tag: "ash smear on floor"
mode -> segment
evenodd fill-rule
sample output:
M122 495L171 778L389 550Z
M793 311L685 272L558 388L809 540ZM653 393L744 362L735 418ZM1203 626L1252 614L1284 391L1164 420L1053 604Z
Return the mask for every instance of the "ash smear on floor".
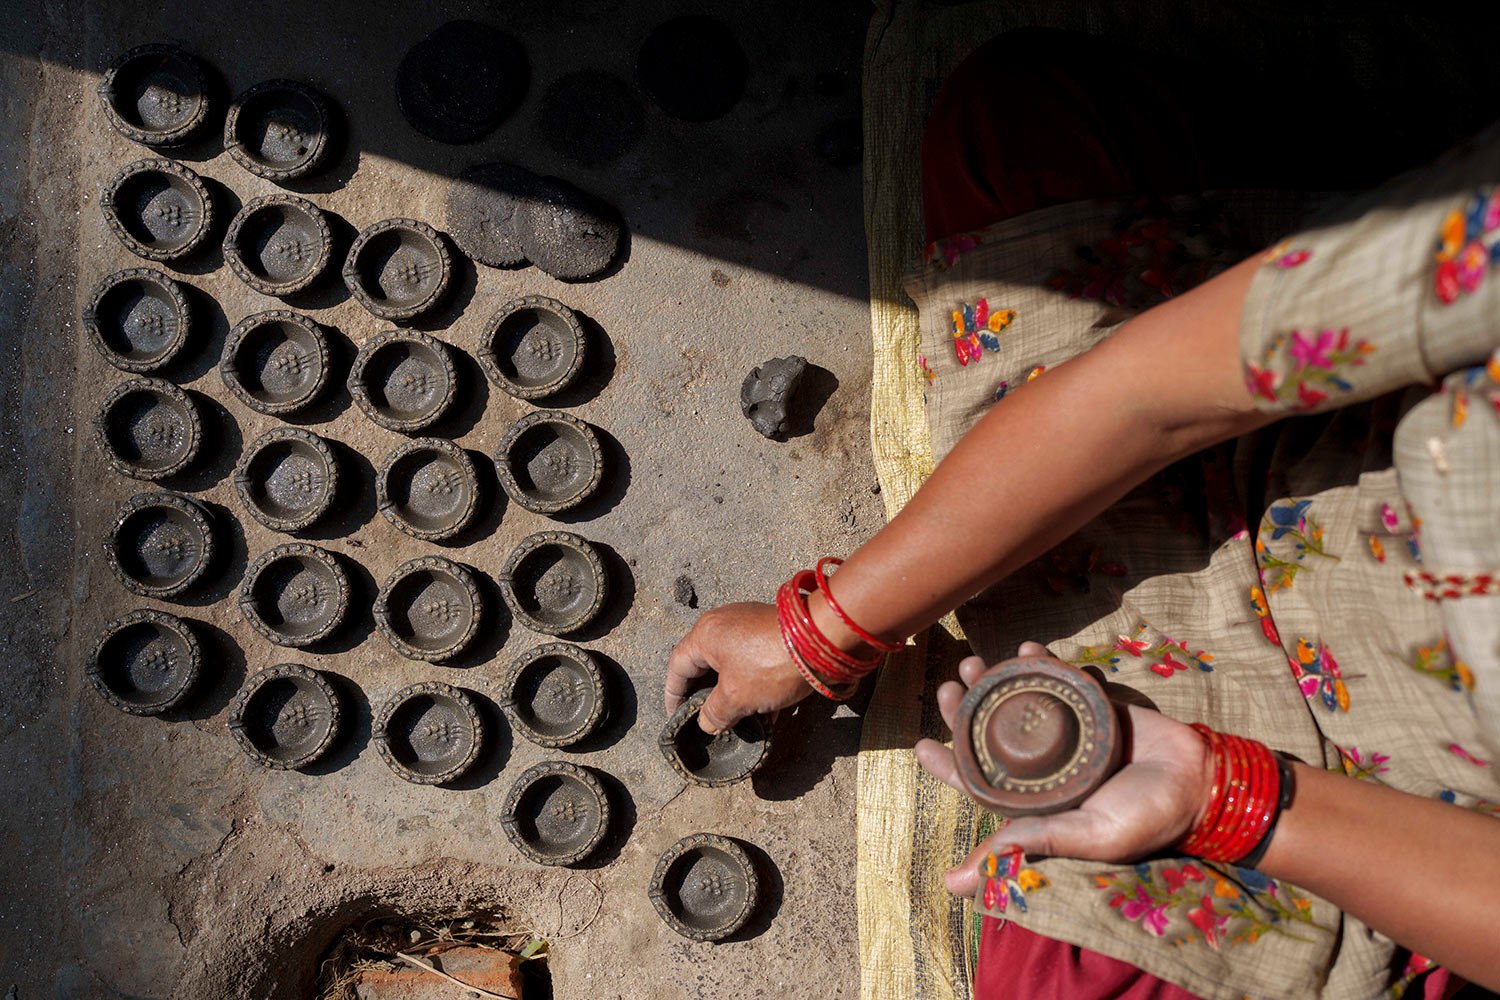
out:
M656 750L664 659L698 613L675 600L677 579L688 566L699 607L769 596L782 578L820 553L844 554L880 522L868 455L868 313L858 167L831 164L817 152L820 132L858 112L858 65L867 6L849 2L709 9L736 31L751 66L745 95L724 119L692 125L659 113L634 84L636 50L655 25L681 11L667 3L442 3L371 17L367 5L275 2L251 9L222 0L176 9L16 0L0 56L0 363L0 530L11 556L0 567L6 687L0 717L0 986L29 998L305 998L319 956L343 926L378 913L494 912L549 938L557 996L626 997L855 996L858 980L851 849L857 718L844 710L782 720L796 746L753 782L728 789L685 788ZM104 67L126 48L155 40L175 40L217 67L230 94L273 76L302 80L331 95L349 123L348 146L331 169L293 187L356 228L399 214L442 227L446 181L471 163L502 159L569 180L617 205L632 230L627 261L601 282L565 285L535 270L461 269L450 302L420 327L462 351L467 397L447 429L467 449L489 456L508 426L531 408L488 386L473 359L481 327L509 298L552 294L593 321L612 377L568 409L602 430L613 467L594 515L562 525L608 547L621 595L584 643L612 668L621 700L603 732L575 756L544 751L512 736L493 705L508 663L542 640L501 615L461 667L403 661L373 629L367 603L332 653L305 654L268 645L248 628L232 600L247 561L285 539L245 516L228 475L246 442L281 424L232 400L214 368L228 328L247 314L284 305L247 289L210 249L169 270L214 303L172 379L203 395L220 432L204 470L173 484L231 521L229 568L207 595L182 606L131 599L110 576L98 550L115 507L147 486L113 474L94 448L88 424L102 396L122 379L80 337L77 318L88 289L105 274L141 263L120 246L98 212L99 187L123 164L153 154L111 131L92 92ZM442 146L414 132L395 107L394 70L405 50L440 24L461 16L494 23L525 41L534 73L525 101L510 119L473 147ZM510 503L449 547L404 537L373 509L373 468L404 439L375 426L338 390L305 426L343 445L362 497L316 542L350 559L365 598L405 559L440 552L493 577L520 538L556 524ZM104 622L137 606L158 606L200 623L217 679L187 710L169 719L128 718L105 705L84 681L82 661ZM225 728L226 707L246 673L285 660L305 663L341 678L355 722L348 741L312 774L262 772L241 755ZM513 779L534 762L563 756L611 775L622 824L596 860L576 873L526 863L503 835L497 814ZM445 680L476 692L498 734L473 775L449 790L398 781L369 744L370 706L417 680ZM653 912L645 890L659 852L700 829L752 843L769 901L744 934L723 945L695 945L673 934ZM835 386L804 435L784 444L762 440L739 413L739 380L763 358L797 353L828 370ZM329 278L290 304L330 329L345 354L383 328ZM224 214L276 187L234 165L214 136L170 154L216 182ZM640 127L587 113L588 94L642 104Z

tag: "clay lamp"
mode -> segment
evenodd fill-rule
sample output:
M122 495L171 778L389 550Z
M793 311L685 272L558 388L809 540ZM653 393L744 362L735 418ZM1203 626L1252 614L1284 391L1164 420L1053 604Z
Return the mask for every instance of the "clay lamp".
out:
M601 843L609 827L611 812L607 794L599 779L587 769L562 761L546 761L528 768L513 784L505 800L500 822L510 840L525 857L540 864L556 866L576 865L586 859Z
M603 471L603 454L595 433L588 424L566 413L551 410L528 413L509 429L497 448L496 467L502 487L513 501L536 513L555 514L576 507L591 495L601 482Z
M427 785L443 784L455 780L471 767L479 755L484 735L483 723L475 703L469 694L454 686L438 682L424 682L409 686L396 693L378 712L371 735L380 754L392 771L407 781Z
M515 730L537 745L552 748L568 747L578 743L595 731L605 715L607 702L604 677L596 660L589 652L569 643L550 643L533 648L513 663L504 679L500 703Z
M584 366L587 344L584 329L575 313L559 301L543 296L527 296L508 303L491 320L482 334L478 356L481 365L492 382L508 394L518 399L533 400L556 394L572 384Z
M1048 656L1009 659L991 667L968 692L959 707L954 726L954 749L959 775L970 795L986 807L1007 816L1053 813L1075 808L1119 768L1122 752L1122 730L1111 703L1100 685L1087 674Z
M479 507L479 483L473 462L464 450L449 440L438 438L420 438L405 443L389 455L376 476L377 504L382 513L402 532L425 541L444 541L459 533L471 522Z
M170 363L187 344L190 327L190 307L181 285L160 271L149 268L134 268L117 272L103 279L92 292L83 314L83 322L96 349L113 366L124 371L140 374L152 372Z
M206 240L212 227L213 209L209 191L196 173L171 160L154 158L140 160L123 168L113 177L100 197L100 205L109 225L123 245L137 255L158 262L173 261L190 254Z
M185 700L199 677L201 666L200 645L185 621L169 614L145 609L132 612L106 626L86 667L89 678L102 697L117 709L135 715L159 715L176 707Z
M713 787L731 784L748 778L761 766L769 749L771 738L770 723L763 715L748 716L729 729L712 736L704 732L698 724L699 713L712 688L697 691L684 701L669 720L659 736L659 748L666 759L681 776L692 783Z
M339 470L335 456L326 440L300 428L282 427L271 430L255 439L244 451L233 474L234 484L244 507L258 522L275 531L291 533L307 529L328 511L338 490Z
M457 374L449 347L431 336L413 331L389 330L372 337L358 351L348 379L348 388L353 399L372 421L387 429L415 434L435 424L447 411L457 395Z
M161 599L175 597L187 591L202 579L213 562L215 550L214 532L209 512L197 501L174 493L153 492L137 495L122 506L115 519L107 552L111 568L122 585L136 594Z
M105 400L95 420L96 439L111 465L121 474L143 480L160 480L179 473L193 462L200 450L202 438L201 418L196 404L182 389L159 378L145 377L126 381L115 388Z
M441 236L431 227L417 220L394 218L381 221L361 231L355 239L343 268L343 277L352 295L367 311L380 318L393 321L407 321L415 318L435 305L447 289L451 275L450 254Z
M399 654L412 659L434 662L448 660L462 653L477 634L482 614L481 599L474 575L470 570L445 558L430 556L408 561L397 568L382 586L374 605L374 617L378 628Z
M219 371L225 384L244 404L261 413L277 416L293 414L313 404L326 385L329 371L329 348L327 339L318 326L308 318L285 310L274 310L254 314L243 319L232 329L224 349Z
M315 171L322 165L328 151L331 121L329 103L322 93L295 81L276 79L256 84L238 96L230 105L224 125L224 146L238 164L252 173L279 183L302 177Z
M601 557L593 545L578 535L566 532L542 532L527 537L510 555L499 577L503 598L515 618L533 631L554 635L576 631L592 620L603 606L607 591L607 576Z
M285 297L308 288L325 270L332 253L332 233L324 215L311 201L285 194L260 197L247 202L233 217L227 229L224 244L224 256L237 276L250 287L266 295Z
M677 933L692 940L702 942L723 940L744 927L758 903L759 880L754 866L744 848L730 838L708 833L696 833L680 840L661 856L653 873L649 895L661 919Z
M131 49L118 58L106 73L98 89L103 108L112 125L122 134L133 141L151 146L166 147L178 145L188 140L206 121L209 105L204 67L199 59L169 44L148 44Z
M283 663L261 670L249 678L232 703L228 717L228 727L242 750L253 760L264 767L283 770L303 768L314 763L330 749L339 736L342 712L339 698L334 688L321 672L293 663Z
M338 628L347 613L350 589L348 575L336 557L326 550L304 543L287 543L268 550L250 566L239 596L241 610L249 624L267 640L282 646L305 647L324 639Z

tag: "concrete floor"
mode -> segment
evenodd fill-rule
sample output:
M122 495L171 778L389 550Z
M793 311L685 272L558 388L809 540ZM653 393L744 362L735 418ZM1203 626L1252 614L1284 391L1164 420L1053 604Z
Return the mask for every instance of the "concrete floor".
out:
M3 687L0 713L0 990L9 998L304 998L325 947L341 928L380 913L492 912L550 938L557 997L853 997L858 991L852 850L856 715L817 704L781 721L771 762L753 782L727 789L686 788L656 751L664 658L697 614L671 600L674 580L687 573L703 605L769 597L780 580L818 554L848 552L882 522L868 450L869 344L859 170L818 158L819 132L857 117L865 3L702 4L736 29L752 66L746 96L726 119L694 126L643 105L641 137L612 163L584 168L540 110L554 80L584 68L633 80L635 51L651 27L684 9L672 1L373 5L358 2L161 5L6 0L0 47L0 414L0 502ZM247 628L233 599L247 559L285 540L244 515L227 475L245 442L278 424L230 398L215 367L226 330L245 314L282 305L244 287L213 250L189 258L180 277L213 301L212 321L170 377L202 395L221 432L203 468L167 485L207 502L235 528L229 570L186 606L137 600L114 581L100 548L117 504L149 487L110 472L88 430L100 397L123 378L88 346L77 321L87 291L105 274L140 263L108 232L97 205L100 187L121 165L152 153L113 132L93 95L101 71L125 48L151 40L176 40L218 68L232 93L274 75L307 81L335 98L349 122L349 144L338 164L299 190L356 228L399 214L442 226L446 180L470 163L502 158L567 178L618 205L632 230L628 261L598 283L564 285L535 270L461 269L449 304L423 328L464 352L465 403L447 430L468 450L489 455L509 424L531 408L487 386L472 358L481 324L514 295L553 294L593 319L611 356L590 397L570 410L602 430L615 458L603 500L568 527L611 548L620 592L584 644L614 664L621 704L592 752L566 756L611 774L626 818L602 856L580 871L541 868L520 858L496 820L514 776L549 753L511 736L492 703L509 661L543 639L499 617L463 667L403 661L372 628L367 600L397 563L439 549L403 536L373 510L373 469L401 438L370 423L341 390L306 426L360 454L361 501L316 541L359 565L363 598L334 652L303 654L270 645ZM392 76L403 51L441 22L461 15L489 21L523 38L533 66L523 107L492 136L466 148L422 138L397 113ZM224 726L226 707L246 674L288 659L334 672L355 692L353 736L317 774L264 772L241 754ZM212 688L171 719L128 718L103 703L81 667L103 623L137 606L160 607L199 623L211 649ZM399 781L368 744L370 707L409 682L452 681L485 698L498 733L474 775L451 790ZM681 836L705 829L758 847L767 900L750 929L729 944L693 945L661 924L645 895L656 856ZM756 362L798 352L814 363L812 430L781 444L760 439L738 412L738 384ZM479 538L442 553L493 576L519 539L554 523L512 505L490 510ZM220 186L225 219L241 201L277 190L222 155L215 137L173 154ZM352 302L334 276L295 305L353 346L386 327Z

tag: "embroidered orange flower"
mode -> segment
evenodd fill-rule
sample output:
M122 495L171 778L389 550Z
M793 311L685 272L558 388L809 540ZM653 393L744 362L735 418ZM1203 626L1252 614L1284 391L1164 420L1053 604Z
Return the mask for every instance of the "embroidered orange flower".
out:
M1387 560L1384 546L1380 539L1373 534L1368 537L1369 548L1372 554L1377 561L1383 563Z
M1309 644L1305 638L1299 638L1297 642L1296 651L1298 661L1304 666L1312 664L1317 657L1317 650Z

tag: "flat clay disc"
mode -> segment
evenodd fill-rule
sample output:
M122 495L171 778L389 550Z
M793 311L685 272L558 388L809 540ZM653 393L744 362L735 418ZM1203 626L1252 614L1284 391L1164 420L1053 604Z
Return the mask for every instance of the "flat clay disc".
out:
M524 97L529 79L529 68L525 51L519 40L491 26L460 19L442 25L408 51L397 69L397 101L402 113L416 130L440 142L456 144L473 142L490 132L514 111Z
M589 279L607 270L619 252L622 229L617 213L598 199L557 178L539 178L532 196L524 204L520 219L521 240L526 256L542 270L556 278L573 281Z
M539 178L528 170L508 163L497 162L470 166L449 184L446 206L446 227L449 234L465 254L480 263L499 268L517 267L528 260L519 228L522 207L534 194Z

